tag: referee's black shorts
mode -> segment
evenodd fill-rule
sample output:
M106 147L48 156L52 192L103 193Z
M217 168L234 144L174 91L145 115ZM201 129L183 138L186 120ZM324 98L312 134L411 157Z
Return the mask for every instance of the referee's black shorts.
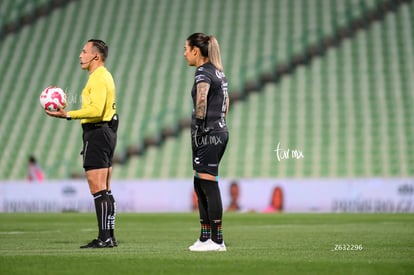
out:
M83 155L83 166L86 171L94 169L107 168L112 167L112 161L117 140L117 135L115 131L105 122L90 124L82 124L83 132L83 150L81 154Z
M228 131L220 129L221 130L213 130L207 135L197 138L196 142L192 136L192 145L193 165L193 169L197 172L202 173L206 173L211 175L218 176L218 172L220 161L225 151L228 141Z

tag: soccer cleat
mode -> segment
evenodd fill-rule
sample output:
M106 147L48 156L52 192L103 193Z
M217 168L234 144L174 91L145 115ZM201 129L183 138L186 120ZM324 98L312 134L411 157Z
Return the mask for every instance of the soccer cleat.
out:
M115 237L112 237L112 242L114 247L117 247L118 246L118 242Z
M205 244L209 241L210 241L210 239L206 241L203 242L198 239L197 240L197 241L193 243L194 244L190 246L189 249L191 251L197 247L201 246Z
M221 244L216 243L210 239L205 242L197 242L192 246L189 249L192 251L198 252L217 251L222 252L226 251L226 247L224 243L224 242Z
M103 241L99 239L95 239L93 240L89 243L85 245L79 247L82 248L110 248L114 247L114 246L113 242L111 238L109 238L105 241Z

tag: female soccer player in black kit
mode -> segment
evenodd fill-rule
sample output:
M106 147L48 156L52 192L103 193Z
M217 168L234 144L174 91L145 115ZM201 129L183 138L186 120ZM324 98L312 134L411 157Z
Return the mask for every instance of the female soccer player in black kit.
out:
M201 229L199 239L188 248L192 251L226 251L222 233L222 220L223 210L218 180L218 170L220 161L224 153L228 140L228 131L225 118L229 108L228 85L222 66L219 45L215 37L206 35L202 33L195 33L186 38L184 55L189 65L197 68L195 73L194 84L192 89L193 107L191 129L193 158L194 180L194 187L198 200Z

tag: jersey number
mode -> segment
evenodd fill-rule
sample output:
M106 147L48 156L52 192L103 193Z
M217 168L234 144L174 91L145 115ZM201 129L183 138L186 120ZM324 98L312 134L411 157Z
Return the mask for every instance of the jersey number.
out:
M227 105L228 89L228 84L227 82L223 82L221 86L223 94L222 111L224 113L225 113L227 109Z

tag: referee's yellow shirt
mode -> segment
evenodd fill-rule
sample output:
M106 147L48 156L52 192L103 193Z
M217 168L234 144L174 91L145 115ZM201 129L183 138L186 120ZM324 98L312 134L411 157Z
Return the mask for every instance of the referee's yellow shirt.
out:
M68 114L72 119L81 119L81 124L88 123L98 123L104 121L110 121L116 112L116 107L115 86L113 78L110 72L103 66L96 69L90 76L82 92L82 102L81 109L77 110L69 111Z

